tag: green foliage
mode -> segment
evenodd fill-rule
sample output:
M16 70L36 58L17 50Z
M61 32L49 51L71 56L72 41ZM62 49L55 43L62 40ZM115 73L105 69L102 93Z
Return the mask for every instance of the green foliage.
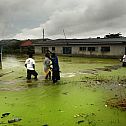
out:
M15 54L20 53L20 41L17 41L13 43L9 43L3 47L3 53L8 54Z

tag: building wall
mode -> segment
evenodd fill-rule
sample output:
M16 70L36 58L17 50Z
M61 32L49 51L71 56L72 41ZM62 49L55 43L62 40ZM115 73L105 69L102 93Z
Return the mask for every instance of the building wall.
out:
M48 47L49 50L58 54L62 54L62 47L60 46L56 46L58 47L54 46L35 46L35 53L38 54L42 54L42 47ZM55 51L52 51L52 47L56 47L55 48Z
M108 46L104 45L100 46L102 45L97 45L99 46L85 46L84 47L86 47L86 50L84 51L80 51L80 49L78 48L82 47L84 46L81 46L77 46L72 48L72 54L77 54L91 56L121 56L125 54L125 46L123 45L113 45L109 46L108 44ZM110 53L109 51L107 52L103 52L101 51L101 47L110 47ZM88 51L88 47L95 47L95 51Z
M63 54L62 47L63 46L58 46L56 47L55 48L55 53L59 54Z
M35 54L41 54L42 53L41 46L35 46Z
M94 56L95 54L95 56L99 55L99 46L78 46L78 52L76 53L83 55ZM88 47L95 47L95 51L88 51ZM82 51L81 52L80 47L81 47L85 47L87 49Z
M125 53L125 45L114 45L116 46L111 46L111 54L109 55L124 55Z
M71 55L77 55L92 56L99 56L106 57L108 56L113 57L117 57L121 56L125 54L125 46L123 45L93 45L89 46L91 45L88 45L84 46L72 46L72 53ZM66 46L48 46L48 48L51 52L52 51L52 47L55 47L55 51L54 52L58 54L63 54L63 47L68 47ZM41 54L42 52L42 47L45 47L43 46L35 46L35 53L37 54ZM101 47L110 47L110 51L107 52L103 52L101 51ZM95 51L90 51L89 52L88 47L95 47ZM86 47L86 50L84 51L80 51L80 47ZM70 47L71 47L71 46L67 46Z
M77 46L73 46L72 49L72 54L77 54L75 55L79 54L79 47Z

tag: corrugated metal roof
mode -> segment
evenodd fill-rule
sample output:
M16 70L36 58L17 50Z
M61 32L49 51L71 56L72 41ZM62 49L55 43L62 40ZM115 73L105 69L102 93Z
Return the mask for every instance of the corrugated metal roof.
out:
M66 45L101 45L106 44L104 45L108 44L106 45L111 44L111 45L120 44L126 44L126 38L124 37L122 38L107 38L109 39L104 38L96 39L98 38L86 39L59 39L46 41L40 40L33 44L33 45L38 46L52 46L50 45L54 46L57 45L55 46Z

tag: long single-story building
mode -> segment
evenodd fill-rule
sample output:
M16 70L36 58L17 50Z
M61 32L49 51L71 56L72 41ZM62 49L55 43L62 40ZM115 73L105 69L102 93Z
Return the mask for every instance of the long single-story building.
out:
M37 54L41 54L46 52L47 48L48 49L51 51L61 55L78 55L82 56L99 57L119 57L123 56L126 52L126 37L121 37L119 38L98 38L80 39L64 39L48 40L44 41L41 39L36 40L35 44L34 42L33 44L35 49L35 53Z

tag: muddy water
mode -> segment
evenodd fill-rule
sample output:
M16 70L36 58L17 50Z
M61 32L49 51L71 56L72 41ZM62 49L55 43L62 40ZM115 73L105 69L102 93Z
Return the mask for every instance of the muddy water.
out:
M118 84L116 79L114 82L114 76L112 82L108 81L111 84L104 83L104 84L99 81L103 76L105 77L110 74L111 75L118 76L118 73L124 73L125 75L124 69L120 68L110 71L104 71L105 66L111 66L120 65L119 60L95 59L81 58L63 57L59 57L60 64L61 70L61 80L56 84L52 84L52 81L44 81L44 75L42 71L42 58L38 56L35 57L36 61L36 69L39 74L39 80L37 81L32 80L31 82L27 83L26 78L25 80L26 72L24 66L24 62L26 57L22 57L24 58L14 56L4 57L3 62L3 68L0 72L1 76L0 79L0 113L1 115L6 112L10 112L10 115L0 119L0 125L5 126L5 125L28 126L79 126L77 125L84 126L125 126L126 112L119 109L110 107L106 105L106 100L115 96L122 94L122 90L125 95L125 89L121 87L121 90L117 89L118 86L114 85ZM15 118L21 118L21 121L10 124L9 125L7 121ZM116 88L112 88L112 84ZM95 76L98 76L97 81ZM101 67L103 69L97 69Z

